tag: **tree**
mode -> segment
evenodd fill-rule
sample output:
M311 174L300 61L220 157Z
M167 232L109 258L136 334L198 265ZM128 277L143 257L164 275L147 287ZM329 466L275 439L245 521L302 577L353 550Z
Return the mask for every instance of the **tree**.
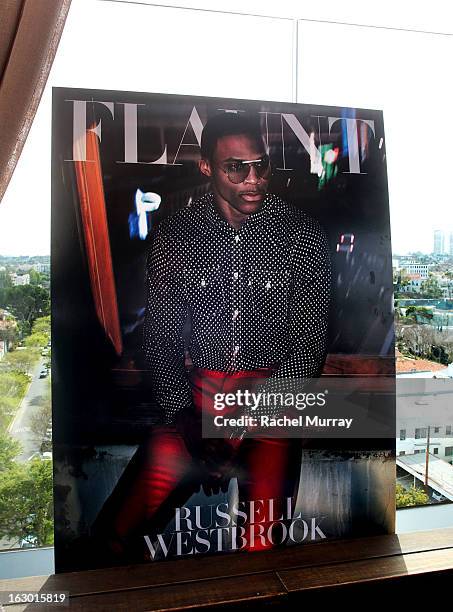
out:
M52 415L51 403L50 386L48 378L44 395L36 398L37 408L31 417L30 427L32 431L41 442L44 439L48 428L51 423Z
M0 472L0 536L17 541L26 540L38 546L52 545L53 541L53 512L52 489L52 462L47 460L35 459L26 463L15 463L8 469Z
M0 473L11 468L14 460L21 452L21 446L19 442L11 437L5 432L0 432Z
M0 373L0 398L22 396L29 381L30 380L28 376L22 372L14 371L4 371Z
M10 275L7 271L1 271L0 274L0 289L3 289L10 288L13 286Z
M410 325L401 329L401 335L399 336L399 340L410 353L415 356L426 357L429 355L432 345L435 344L435 331L433 327L425 325Z
M430 352L429 359L431 359L442 364L448 365L449 361L449 354L445 347L441 345L433 345Z
M7 354L0 363L0 372L11 372L16 371L29 374L39 357L39 349L33 348L26 348L28 349L15 350Z
M402 269L399 270L394 272L393 277L393 282L395 286L396 284L395 291L395 292L399 292L402 288L407 286L408 285L409 285L411 279L406 270Z
M33 269L32 268L29 272L30 280L30 284L33 285L42 285L43 281L43 277L40 273Z
M419 487L413 486L409 489L405 489L402 485L396 484L396 508L420 505L424 505L429 503L429 498L423 489Z
M434 276L430 275L421 285L420 292L421 296L425 298L432 299L438 299L443 297L443 292L437 280Z
M17 371L7 372L0 372L0 429L6 429L15 413L20 402L25 392L26 386L29 381L29 377L22 373Z
M5 431L9 425L16 411L19 401L18 397L12 397L0 396L0 431Z
M414 322L423 322L423 319L427 321L433 319L433 313L430 309L423 306L411 306L406 307L405 317L413 319ZM419 321L420 318L422 321Z
M8 347L15 342L18 338L18 326L17 322L14 317L10 316L5 318L5 320L0 320L0 340L6 341Z
M0 307L4 307L10 310L16 317L20 321L24 324L22 328L30 330L31 326L36 319L50 314L50 294L48 290L42 287L33 285L20 285L6 290L3 297L4 304L0 303Z
M48 335L44 333L33 333L25 338L24 344L28 348L43 348L47 345L48 341Z
M41 333L45 334L50 335L51 331L51 319L49 314L48 316L42 317L36 319L33 325L33 333Z

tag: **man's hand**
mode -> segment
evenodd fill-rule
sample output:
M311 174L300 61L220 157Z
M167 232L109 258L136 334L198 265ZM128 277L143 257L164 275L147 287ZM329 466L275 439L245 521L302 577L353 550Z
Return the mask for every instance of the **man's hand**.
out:
M201 444L202 451L199 459L207 474L207 477L202 484L206 494L216 494L222 491L227 493L230 478L234 475L235 463L237 452L242 440L208 439L202 439Z
M226 492L229 480L233 474L237 452L243 439L238 438L229 439L217 438L202 438L202 423L201 416L193 410L183 410L177 416L176 427L183 439L189 452L207 474L207 478L203 484L206 494L217 493L221 490Z

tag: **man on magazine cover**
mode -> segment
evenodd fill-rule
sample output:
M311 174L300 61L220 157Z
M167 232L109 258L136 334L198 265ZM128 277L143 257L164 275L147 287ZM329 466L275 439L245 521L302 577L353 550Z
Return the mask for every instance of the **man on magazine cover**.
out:
M244 430L231 439L203 439L201 432L202 411L211 409L214 394L233 392L240 387L252 388L256 384L269 391L277 390L289 381L318 377L325 359L330 288L330 268L327 241L319 224L312 218L268 191L271 169L268 150L262 136L258 119L242 113L222 113L209 119L202 133L200 171L211 179L211 192L160 223L152 235L147 266L148 291L144 333L145 362L152 375L154 396L162 414L162 425L154 428L146 447L141 448L134 463L134 474L128 469L122 479L127 485L115 502L109 500L96 522L105 532L107 523L112 549L122 552L130 535L144 534L176 490L192 482L195 490L201 485L213 491L226 487L231 476L238 476L240 500L281 500L294 494L299 473L298 445L286 439L254 437ZM267 548L270 544L257 537L249 549ZM268 411L270 407L258 406L257 413ZM192 364L190 371L187 367L187 354ZM263 516L263 522L270 522L272 517Z

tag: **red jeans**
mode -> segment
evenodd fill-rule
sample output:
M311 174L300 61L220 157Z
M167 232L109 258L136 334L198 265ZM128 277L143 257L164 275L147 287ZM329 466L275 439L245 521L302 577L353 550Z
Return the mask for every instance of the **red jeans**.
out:
M206 474L206 468L200 469L204 456L194 457L189 450L183 433L174 426L154 427L147 443L140 448L122 478L121 493L116 495L116 503L109 503L114 532L122 538L139 533L162 509L172 493L184 482L193 481L195 492ZM293 496L298 481L300 462L298 447L291 439L244 438L244 440L224 441L233 446L232 457L233 471L230 476L238 476L240 501L265 500L273 499L276 509L284 502L284 498ZM246 385L250 390L256 380L270 376L271 370L229 373L195 369L191 377L195 414L199 416L203 410L211 410L213 396L217 393L232 393ZM271 547L258 535L254 538L253 551ZM264 526L269 519L265 504L260 524ZM200 444L203 444L200 430Z

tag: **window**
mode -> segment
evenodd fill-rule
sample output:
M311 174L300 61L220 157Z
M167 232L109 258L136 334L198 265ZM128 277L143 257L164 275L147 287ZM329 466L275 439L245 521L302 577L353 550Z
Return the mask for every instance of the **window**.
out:
M415 439L422 439L427 437L427 429L426 427L424 428L416 428L415 431Z
M294 97L294 21L211 11L194 11L181 9L87 0L72 3L59 48L32 127L16 169L0 207L0 256L12 256L7 260L13 274L21 263L19 256L41 256L33 264L49 267L50 239L50 155L52 86L87 87L238 98L289 101ZM26 461L32 454L42 459L51 474L50 406L49 375L44 368L37 376L43 392L35 397L44 403L49 416L21 462L25 471L33 463ZM6 397L8 410L17 409L28 388L23 382L10 386L15 395ZM152 31L152 46L161 60L150 62L145 70L138 59L153 56L147 37L136 33L140 23L143 31ZM47 340L36 352L37 343L22 354L24 364L26 355L47 362ZM259 77L256 50L262 47L266 40L265 77ZM96 62L86 47L79 45L82 38L96 40ZM21 545L21 537L1 538L0 549ZM47 508L51 507L43 493L26 498L31 506L37 498ZM51 543L52 530L39 512L35 517L46 525L46 545ZM239 56L247 59L248 68L237 70L233 65ZM3 431L3 396L0 400L0 435ZM19 321L21 331L31 320L30 308L27 312L27 321ZM49 483L50 479L36 478L36 486ZM4 309L2 285L0 278L0 309ZM187 32L198 32L203 35L195 35L189 44ZM3 341L0 329L0 359L5 363L2 353ZM231 32L235 33L234 51L232 56ZM35 268L34 276L44 276L43 270ZM109 23L109 28L98 29L100 23ZM41 406L34 406L34 400L29 404L37 413ZM29 480L25 473L23 480L25 489ZM53 495L47 484L46 495ZM215 49L215 53L207 53L206 49ZM201 70L200 57L205 57ZM6 264L1 259L0 269ZM34 195L30 197L30 184ZM33 384L30 393L36 392ZM24 280L24 274L16 277Z
M426 231L425 202L433 202L430 218L445 219L438 203L448 201L449 173L436 173L436 182L431 179L439 164L436 155L426 160L425 170L413 180L413 157L406 152L417 150L420 138L415 117L442 101L444 109L449 109L452 101L447 74L451 52L451 39L438 36L305 21L299 22L299 40L296 49L292 47L293 25L289 22L275 22L243 16L218 16L228 27L224 28L225 36L238 25L245 23L242 40L249 39L252 52L256 39L249 32L257 31L256 41L272 40L273 70L263 78L251 80L248 71L226 74L221 71L208 71L192 67L194 52L181 55L181 47L168 47L166 15L178 15L188 30L187 21L210 35L208 40L199 38L201 53L218 41L219 28L208 26L214 20L211 15L195 14L192 22L182 10L151 7L135 8L141 15L150 10L160 25L153 30L153 48L166 48L165 61L153 63L152 71L120 71L119 77L104 68L120 64L121 58L131 54L142 58L149 49L149 41L134 34L135 50L119 45L116 41L127 40L121 34L108 35L112 48L105 39L97 48L103 50L100 64L91 62L90 49L81 49L79 43L80 31L66 31L38 114L9 190L0 206L0 219L2 252L23 252L13 228L20 227L10 211L21 201L21 215L27 218L27 226L34 229L24 241L31 251L46 254L49 231L49 160L31 153L32 140L39 141L41 150L45 150L50 134L49 106L50 84L125 89L264 99L290 100L294 94L293 68L299 71L299 102L332 103L369 108L384 108L387 134L389 185L394 245L396 252L409 251L416 243L425 252L431 252L431 230ZM99 35L98 24L107 21L107 16L117 15L114 29L120 32L127 8L89 1L90 10L95 17L87 21L80 11L81 3L74 3L71 10L92 38ZM354 72L361 78L345 79L344 72L335 68L320 70L319 66L332 67L332 45L327 41L341 41L342 55L355 59ZM83 57L68 70L62 58L76 55L71 49L71 43ZM452 124L443 124L443 142L452 139ZM26 198L30 183L40 198ZM416 439L426 438L427 427L416 430ZM404 91L397 87L402 74L406 75ZM453 446L445 447L445 457L453 457ZM413 231L407 232L408 214L414 223ZM297 66L292 66L293 51L299 54ZM400 441L406 440L406 429L400 429ZM393 49L406 48L406 54L397 54ZM451 426L447 425L445 435L452 436ZM440 433L440 427L435 427L433 433ZM439 448L433 448L433 454L439 454ZM192 37L191 43L196 44L198 39ZM383 75L388 86L383 88ZM418 448L414 454L426 452ZM411 450L398 452L403 456Z

